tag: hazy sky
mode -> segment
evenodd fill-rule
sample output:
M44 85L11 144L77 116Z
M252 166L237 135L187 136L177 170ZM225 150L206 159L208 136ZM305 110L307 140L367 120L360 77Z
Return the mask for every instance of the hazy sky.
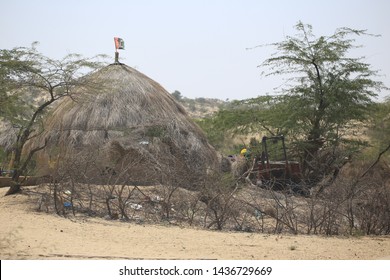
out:
M390 1L384 0L335 0L320 1L264 0L181 0L119 0L113 1L93 0L89 1L75 0L58 1L52 0L0 0L0 49L8 49L19 46L30 46L33 41L40 41L38 50L49 57L60 58L69 53L79 53L85 56L100 54L114 55L114 36L124 38L126 50L120 51L121 61L137 69L158 82L170 92L178 90L186 97L206 97L224 99L243 99L274 92L273 88L283 83L281 78L267 78L259 76L262 70L256 67L273 52L273 48L263 48L247 49L261 44L272 43L283 40L285 35L295 35L293 27L299 20L312 25L316 35L330 35L339 27L348 27L358 29L366 29L371 33L383 35L380 37L358 38L358 43L365 45L357 54L365 55L372 68L381 71L381 79L390 88ZM381 97L389 95L389 91L381 93Z

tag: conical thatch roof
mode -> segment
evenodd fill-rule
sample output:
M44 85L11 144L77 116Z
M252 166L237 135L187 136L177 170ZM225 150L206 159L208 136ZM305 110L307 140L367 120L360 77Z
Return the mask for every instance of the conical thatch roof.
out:
M84 78L87 86L77 89L78 93L71 98L65 98L53 109L45 124L45 132L41 137L39 141L48 140L48 144L44 151L40 153L38 163L42 170L45 164L53 169L54 164L58 170L59 161L67 162L88 162L102 172L108 169L112 171L110 175L121 176L127 180L148 183L166 181L177 181L177 178L185 178L190 185L205 175L208 168L213 168L217 166L217 155L215 151L208 143L204 135L197 125L190 119L184 110L161 85L134 69L122 64L112 64ZM98 172L94 172L93 176L95 181L100 182Z

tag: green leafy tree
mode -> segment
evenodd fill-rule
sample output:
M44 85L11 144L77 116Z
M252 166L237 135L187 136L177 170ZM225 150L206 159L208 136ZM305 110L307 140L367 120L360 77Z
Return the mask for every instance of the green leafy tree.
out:
M374 152L374 154L385 152L389 150L390 142L390 96L383 102L379 103L375 105L373 112L370 119L368 134L371 140L372 146L371 152ZM383 155L383 158L390 160L390 154L388 153Z
M364 62L364 57L352 58L348 56L351 50L358 47L353 36L370 35L364 30L356 30L348 28L338 28L333 35L316 37L312 32L312 27L299 22L295 27L299 33L294 37L287 37L285 41L271 44L278 51L270 58L265 60L260 66L267 69L267 75L289 75L290 86L283 89L284 95L280 102L287 105L285 108L289 123L297 123L290 131L296 130L302 136L301 147L304 151L303 156L304 168L313 171L316 178L319 174L312 168L310 162L315 158L323 147L330 146L335 148L348 138L343 137L346 130L350 124L356 124L367 119L370 109L373 104L373 99L384 86L382 82L374 80L378 73L370 69L370 65Z
M239 102L233 110L225 110L218 113L213 120L217 127L231 129L245 133L252 133L256 131L264 131L270 134L286 134L290 140L294 140L295 149L301 158L305 173L314 178L320 178L324 172L329 173L331 169L325 171L318 167L319 156L324 153L325 148L330 148L333 163L342 164L339 160L346 157L336 155L336 151L342 146L352 148L360 144L347 136L349 129L366 120L374 103L373 99L381 89L385 88L382 82L374 80L378 73L370 69L370 65L364 62L364 57L350 58L350 50L360 47L355 44L354 37L363 35L372 36L365 31L346 28L337 29L333 35L316 37L312 31L312 26L299 22L295 27L298 32L296 36L287 36L284 41L270 44L277 50L272 56L264 61L259 67L264 69L262 75L269 76L275 75L285 77L287 81L279 94L272 96L264 96Z
M44 148L45 144L30 148L28 152L24 149L27 142L40 134L43 130L41 122L42 118L51 106L57 101L67 96L72 96L78 86L86 86L85 82L81 77L87 70L99 68L101 64L96 62L96 58L87 59L75 54L68 55L63 60L54 60L45 56L38 52L34 43L31 48L15 48L10 50L0 49L0 117L1 127L0 145L12 153L12 163L13 171L11 187L6 195L20 192L20 178L26 170L36 152Z
M175 99L175 100L179 101L182 100L183 96L182 96L181 92L180 92L176 90L172 93L171 94Z

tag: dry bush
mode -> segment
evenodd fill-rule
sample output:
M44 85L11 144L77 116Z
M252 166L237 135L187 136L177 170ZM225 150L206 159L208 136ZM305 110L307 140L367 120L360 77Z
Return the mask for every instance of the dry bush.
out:
M211 172L205 177L204 185L200 192L199 200L207 205L206 212L204 218L204 226L207 228L215 228L221 231L233 216L238 215L239 210L235 205L236 202L234 198L237 188L235 181L232 176L218 172Z
M362 164L350 164L345 166L341 171L337 179L325 186L321 186L314 192L308 200L306 215L307 233L316 233L332 235L343 234L389 234L390 201L389 188L390 169L385 163L381 163L367 173L367 176L362 176L367 169L367 166Z
M268 199L262 200L262 213L264 216L272 219L273 233L289 232L297 235L299 229L298 214L298 209L299 203L295 197L290 194L290 191L282 191L276 192L272 190L272 185L266 189Z
M70 157L63 161L53 173L52 182L46 190L41 190L39 206L40 210L53 211L61 215L88 215L141 223L165 223L186 225L221 230L232 230L276 233L341 235L342 234L390 234L390 174L387 164L380 165L368 172L366 176L358 176L368 168L347 165L341 170L337 179L322 182L305 197L298 195L294 192L295 185L287 185L283 190L275 191L271 185L260 188L252 184L240 184L229 174L209 170L207 176L197 178L197 188L193 187L188 170L179 171L175 166L181 162L174 157L167 157L164 161L167 165L159 165L159 171L152 167L145 171L154 176L160 176L160 181L164 183L151 186L142 186L137 183L138 175L128 171L140 167L145 168L148 159L140 157L131 157L105 168L103 163L97 161L94 153L82 154L77 157ZM96 176L100 176L104 184L96 184Z
M367 199L360 199L355 202L355 216L359 223L357 226L360 231L367 235L372 234L390 234L390 188L384 184L380 185L373 184L370 188L365 190L363 196L363 197Z

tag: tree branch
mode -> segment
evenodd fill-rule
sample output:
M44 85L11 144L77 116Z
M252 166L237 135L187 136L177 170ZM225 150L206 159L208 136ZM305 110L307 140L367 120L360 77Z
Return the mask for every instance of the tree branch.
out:
M41 146L35 148L29 151L28 157L27 157L22 166L20 169L20 172L23 173L35 153L45 148L47 144L48 140L49 139L45 139L45 143Z
M359 177L362 178L377 164L384 153L386 153L389 149L390 151L390 143L384 150L380 152L375 162Z

